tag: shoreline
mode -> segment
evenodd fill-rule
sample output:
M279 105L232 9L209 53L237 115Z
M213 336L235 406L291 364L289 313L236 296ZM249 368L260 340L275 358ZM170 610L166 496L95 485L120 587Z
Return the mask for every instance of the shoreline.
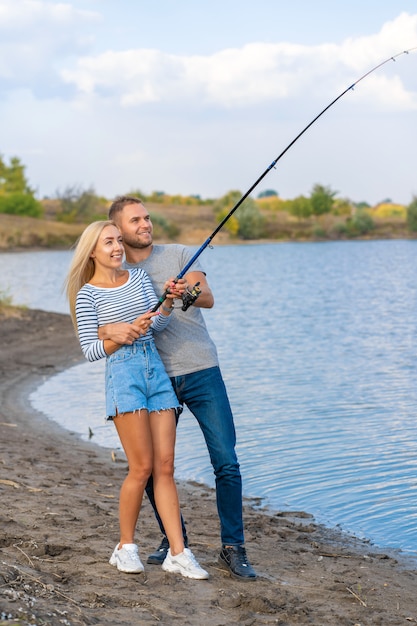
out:
M178 487L183 514L187 523L191 547L202 565L210 574L209 581L191 581L163 572L159 567L145 565L145 573L133 576L119 573L107 563L118 537L117 497L127 467L123 458L112 460L111 451L68 431L31 407L27 398L45 379L84 360L68 315L16 308L16 317L4 317L0 310L0 420L3 444L0 459L1 532L0 537L0 624L41 625L116 624L185 624L193 626L216 626L236 624L267 624L332 626L378 624L386 626L417 622L417 611L415 607L416 565L402 553L375 547L367 542L315 523L311 515L304 512L279 512L256 508L256 500L243 498L247 554L260 576L256 582L235 581L217 563L220 544L214 489L190 482L179 482ZM150 505L145 499L137 529L137 541L142 559L159 544L160 536Z
M32 395L40 388L37 385L29 395L31 407L43 415L49 420L86 443L90 443L109 454L117 456L119 461L126 460L123 449L114 430L111 440L105 439L100 431L100 425L107 424L102 417L101 422L90 420L81 427L79 422L72 428L66 429L64 418L57 418L48 406L47 402L52 394L47 393L43 401L34 402ZM417 551L413 549L407 549L387 543L381 543L376 539L367 535L362 531L358 533L351 527L342 526L343 520L331 523L323 512L316 513L312 506L307 513L302 509L302 515L314 520L314 524L325 527L329 532L334 530L371 546L376 550L382 551L409 563L411 567L417 567ZM243 482L243 500L257 511L264 513L269 516L280 515L285 515L287 511L294 510L287 504L280 504L270 503L268 495L263 496L258 494L245 492L245 485ZM209 467L210 475L205 474L196 479L187 475L187 471L180 471L179 466L176 467L177 484L194 484L199 485L204 489L213 489L212 470L211 465ZM81 362L73 364L85 366L85 372L88 376L89 364L82 358ZM52 395L56 396L60 387L66 383L62 380ZM65 373L69 368L65 368L61 373ZM206 450L202 441L203 452ZM97 380L95 380L94 388L96 388ZM56 403L52 398L52 402L56 407ZM193 415L189 414L192 420ZM185 430L179 436L184 434Z
M394 236L390 236L383 234L378 236L370 234L346 238L328 237L322 238L314 236L306 237L293 237L271 238L249 239L237 239L221 232L213 240L212 246L244 246L278 244L287 244L292 243L296 244L315 243L319 244L330 243L366 242L375 241L385 242L396 241L416 241L417 235L410 233L401 233ZM14 254L36 252L71 251L74 246L75 242L69 245L65 244L51 247L44 245L12 246L0 247L0 253L9 254ZM192 247L199 248L206 240L210 233L197 231L197 235L193 233L184 234L180 240L160 237L154 239L156 244L182 244Z

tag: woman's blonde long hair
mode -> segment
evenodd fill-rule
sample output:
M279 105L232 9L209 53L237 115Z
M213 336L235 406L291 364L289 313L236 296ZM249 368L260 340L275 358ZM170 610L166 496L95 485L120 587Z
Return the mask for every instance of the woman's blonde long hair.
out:
M73 258L65 281L64 286L69 304L71 317L74 327L77 331L77 324L75 310L77 294L83 285L90 281L94 274L95 270L95 265L94 260L91 256L97 244L99 238L104 228L111 225L115 226L114 222L109 220L92 222L82 233L76 244Z

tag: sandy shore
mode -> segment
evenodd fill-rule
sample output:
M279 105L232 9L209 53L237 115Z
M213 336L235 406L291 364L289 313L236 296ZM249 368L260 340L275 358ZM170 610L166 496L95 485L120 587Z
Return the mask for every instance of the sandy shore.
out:
M369 544L317 525L309 515L301 512L271 513L257 510L249 499L245 504L245 524L248 554L259 575L257 582L246 583L234 580L218 566L219 531L214 492L204 486L187 483L179 483L180 498L192 549L210 575L209 581L192 581L164 572L157 566L146 566L145 574L125 576L110 566L107 561L118 538L117 500L119 487L127 470L124 458L113 459L110 451L85 442L33 410L28 401L28 394L47 377L83 360L68 316L27 310L12 318L0 313L0 424L2 436L0 459L0 626L22 625L101 625L181 624L194 626L281 625L353 626L417 624L417 567L399 555L376 549ZM143 558L158 545L160 537L149 503L145 502L138 525L137 540Z

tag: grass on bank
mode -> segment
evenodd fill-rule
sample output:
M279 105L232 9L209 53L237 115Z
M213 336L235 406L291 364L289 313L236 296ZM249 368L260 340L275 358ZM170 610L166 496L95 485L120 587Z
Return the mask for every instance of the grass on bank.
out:
M22 313L28 307L14 305L11 295L6 291L0 288L0 318L13 317L20 317Z
M28 217L24 217L6 214L0 214L0 250L6 250L24 248L61 248L70 247L81 233L85 226L80 224L65 224L60 222Z

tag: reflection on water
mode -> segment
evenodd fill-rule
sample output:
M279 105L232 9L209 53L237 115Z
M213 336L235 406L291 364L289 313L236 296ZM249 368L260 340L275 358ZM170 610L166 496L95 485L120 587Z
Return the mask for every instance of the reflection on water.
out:
M210 331L217 344L222 368L234 411L238 436L238 450L246 495L264 498L264 503L275 509L303 509L314 514L318 521L335 525L380 544L417 553L417 470L415 409L417 405L416 333L417 241L318 243L220 247L204 252L202 259L216 298L216 306L205 314ZM103 364L81 364L48 381L31 397L35 406L87 438L89 426L97 443L114 448L119 446L111 425L104 423ZM207 452L194 418L185 411L179 424L176 467L178 477L214 484ZM61 271L59 282L67 270L68 256L60 262L54 257L54 271ZM54 298L45 293L42 297L50 304Z

